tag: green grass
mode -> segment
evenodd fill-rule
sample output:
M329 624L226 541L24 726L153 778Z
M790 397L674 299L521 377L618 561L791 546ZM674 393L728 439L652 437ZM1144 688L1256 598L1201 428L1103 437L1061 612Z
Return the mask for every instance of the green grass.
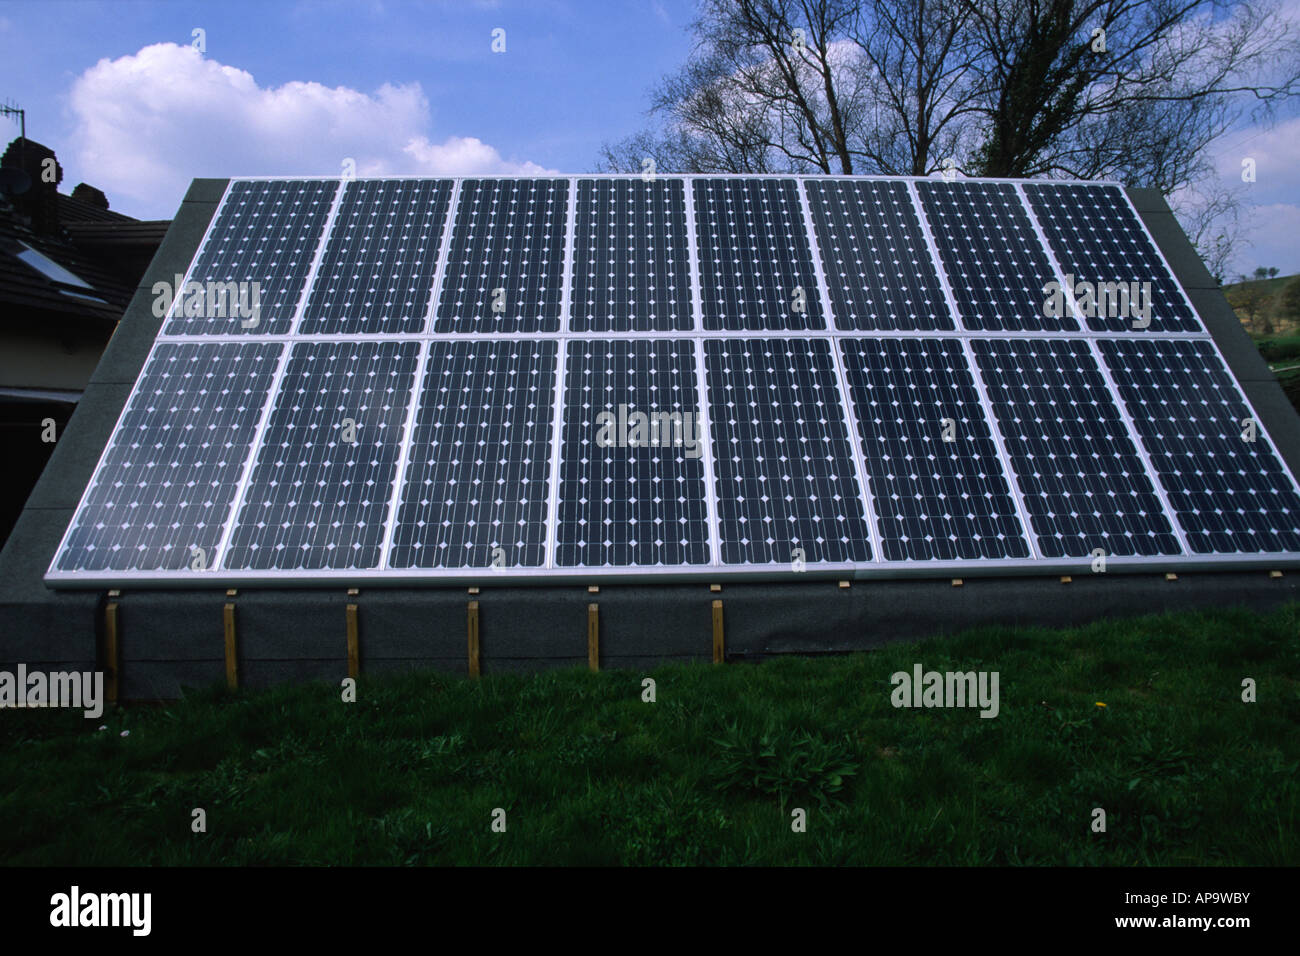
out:
M1289 364L1300 357L1300 336L1279 336L1255 337L1256 345L1264 359L1271 364Z
M1300 861L1300 640L1300 607L1264 615L1232 610L1100 623L1069 631L990 629L853 656L657 668L657 703L643 703L640 672L565 671L468 679L426 674L361 681L358 704L343 704L337 687L316 684L232 695L208 690L168 706L123 706L99 722L61 711L0 711L0 859L12 864L1290 864ZM894 709L889 675L918 663L935 670L997 670L1001 679L1001 716L982 720L975 710ZM1106 809L1107 833L1089 832L1093 807ZM208 833L190 832L194 807L207 811ZM807 833L792 833L790 812L807 809ZM1244 677L1258 682L1258 703L1241 702ZM491 832L492 809L506 810L507 832Z

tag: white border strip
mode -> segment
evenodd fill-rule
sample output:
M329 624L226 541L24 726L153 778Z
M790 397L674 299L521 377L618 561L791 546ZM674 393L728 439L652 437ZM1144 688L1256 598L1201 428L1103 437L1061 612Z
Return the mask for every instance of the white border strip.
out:
M990 435L995 445L1000 462L1017 510L1017 515L1022 526L1022 535L1028 545L1031 557L1038 560L1042 557L1037 542L1037 534L1030 521L1030 516L1018 475L1011 463L1012 459L1007 449L1004 435L989 396L971 341L960 340L965 358Z
M438 309L441 303L446 268L451 242L451 238L456 219L461 187L461 180L454 180L449 198L447 215L440 240L437 263L430 293L429 305L422 331L423 336L430 336L435 328Z
M494 584L584 584L594 578L621 584L656 582L779 581L792 582L815 578L867 580L952 576L977 577L1008 575L1040 576L1078 573L1081 557L1042 560L1022 559L935 561L894 561L862 563L808 563L806 572L794 572L788 564L730 564L714 568L702 565L573 567L555 568L530 567L493 572L480 568L389 570L252 571L216 572L205 582L210 586L231 587L260 584L274 587L335 585L366 581L415 585L435 583L444 586L481 584L486 573L492 573ZM1243 554L1123 556L1108 559L1109 571L1144 573L1300 569L1300 551ZM77 572L48 572L44 581L68 589L98 589L138 584L150 587L185 587L194 584L196 571L138 572Z
M721 537L717 508L717 492L710 404L707 383L707 359L705 345L704 317L700 279L699 248L696 227L693 180L687 179L682 182L683 190L688 264L694 335L692 341L696 365L696 381L698 408L698 421L702 432L706 512L711 566L718 566L722 564Z
M696 337L691 340L695 361L695 370L698 406L697 421L703 446L703 477L705 488L706 516L710 557L709 564L715 566L722 565L720 530L716 499L716 484L713 455L713 439L707 381L705 343L702 338Z
M1135 426L1124 399L1113 378L1096 341L1088 341L1088 346L1093 359L1097 365L1130 440L1146 472L1184 555L1194 554L1187 543L1185 532L1170 502L1162 481Z
M407 469L409 462L411 444L424 384L425 371L432 348L432 343L420 343L414 375L404 419L399 457L386 513L384 532L379 555L380 570L389 569L389 553L396 527L402 492L405 486Z
M953 330L938 329L923 334L929 335L975 335L978 331L966 328L951 287L949 278L935 239L931 230L919 191L913 183L908 183L907 190L915 214L919 222L922 235L953 325ZM889 332L895 336L905 333Z
M845 426L859 492L859 502L864 509L863 518L867 527L873 563L883 560L878 512L865 467L865 450L839 346L835 338L825 335L816 335L809 338L820 338L826 342L830 353L841 405L841 421ZM837 329L814 222L803 182L799 181L796 185L803 223L807 236L825 329L829 332Z
M304 279L304 285L291 322L289 336L296 337L314 288L315 279L332 235L332 228L348 185L356 180L346 179L340 181L340 186L337 190L329 212L312 262Z
M555 558L558 545L558 516L560 469L563 447L563 425L564 395L567 367L567 342L561 341L556 343L555 387L553 402L553 418L550 451L550 468L546 522L546 539L544 555L544 568L555 569Z
M870 180L893 181L929 181L1017 183L1026 181L1019 178L985 177L959 177L950 181L940 175L912 176L861 175L853 174L742 174L726 173L676 174L656 173L656 178L689 180L710 179L802 180L807 179L857 181ZM569 178L592 179L642 179L644 173L571 173L567 174L520 174L414 177L406 175L351 177L357 180L391 180L416 181L433 179L458 181L475 180L509 180L552 181ZM263 182L268 181L302 181L340 180L340 176L312 175L241 175L229 177L233 181ZM1064 185L1123 185L1115 180L1084 180L1054 179L1041 181Z

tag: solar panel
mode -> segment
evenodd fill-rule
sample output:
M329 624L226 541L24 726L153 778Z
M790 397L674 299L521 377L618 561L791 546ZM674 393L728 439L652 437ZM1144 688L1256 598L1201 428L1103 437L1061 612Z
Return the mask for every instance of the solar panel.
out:
M704 328L710 330L796 330L825 328L815 276L815 269L796 182L791 179L697 179L693 185L695 225L698 249Z
M555 564L565 567L636 566L706 564L710 561L703 451L706 438L700 427L695 348L691 340L641 340L629 341L570 341L566 363L563 435Z
M716 339L705 342L711 419L714 429L719 534L723 563L775 564L870 561L872 551L828 339Z
M954 181L950 182L922 180L915 184L965 328L977 331L1073 331L1079 327L1066 311L1058 316L1045 315L1046 286L1056 279L1055 270L1035 232L1014 185L1003 182Z
M1030 553L1012 492L1003 472L999 452L983 413L975 383L960 341L949 339L846 339L842 341L847 383L854 406L873 500L879 520L881 546L886 560L932 560L1028 558Z
M191 271L185 294L174 289L174 305L166 328L167 334L283 334L289 332L340 183L334 181L233 181Z
M578 181L571 307L571 329L576 332L685 331L693 328L684 184L681 179L584 179Z
M1100 341L1105 363L1114 379L1193 553L1300 552L1300 502L1295 483L1285 470L1211 344L1204 341L1160 341L1146 340Z
M1090 330L1116 332L1143 329L1152 331L1197 332L1203 330L1182 292L1121 190L1112 186L1025 183L1024 190L1062 271L1070 278Z
M401 494L389 564L392 568L495 568L537 567L545 563L547 491L557 349L555 341L435 341L430 344Z
M373 333L390 332L418 333L424 330L440 242L445 224L452 186L449 181L356 180L344 182L344 191L298 332L305 334Z
M972 344L994 413L1004 437L1010 463L1023 490L1039 552L1045 557L1084 557L1099 549L1107 556L1178 554L1181 548L1087 342L1076 340L976 340Z
M356 180L231 180L189 268L192 295L164 323L45 578L56 587L189 582L200 568L207 583L462 582L667 577L716 580L715 575L1065 573L1100 553L1121 569L1300 564L1300 490L1128 198L1115 185L822 177L659 176ZM1079 294L1055 315L1048 306L1050 283L1105 283L1151 282L1151 324L1092 316ZM257 321L229 311L229 282L236 299L257 282Z
M401 447L402 432L419 346L411 341L304 342L293 345L237 517L223 567L230 569L269 570L304 570L370 568L378 567L390 494Z
M906 183L900 181L865 180L807 180L805 184L836 328L844 330L949 330L955 328Z
M434 329L438 332L556 332L560 327L567 203L570 185L568 180L473 180L462 181Z
M54 566L63 571L166 571L210 568L237 489L240 473L254 439L255 428L269 390L282 347L275 344L240 342L191 344L159 343L145 366L69 530Z

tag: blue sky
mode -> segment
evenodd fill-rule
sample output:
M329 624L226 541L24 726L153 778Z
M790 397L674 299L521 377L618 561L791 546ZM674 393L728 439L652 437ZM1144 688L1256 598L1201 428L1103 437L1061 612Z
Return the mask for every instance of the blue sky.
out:
M170 218L193 176L338 174L345 158L354 159L360 175L588 172L597 168L602 142L619 140L646 125L647 91L688 56L694 0L544 0L484 2L441 0L192 3L157 0L9 0L0 4L0 95L27 109L29 137L55 148L65 169L65 190L83 180L104 189L114 209L143 218ZM1275 126L1235 130L1216 149L1216 166L1227 180L1238 183L1242 157L1255 158L1259 178L1245 190L1247 232L1255 241L1237 257L1233 272L1265 264L1300 273L1300 118L1290 109ZM505 30L505 53L492 52L493 29ZM192 49L194 29L204 30L204 53Z

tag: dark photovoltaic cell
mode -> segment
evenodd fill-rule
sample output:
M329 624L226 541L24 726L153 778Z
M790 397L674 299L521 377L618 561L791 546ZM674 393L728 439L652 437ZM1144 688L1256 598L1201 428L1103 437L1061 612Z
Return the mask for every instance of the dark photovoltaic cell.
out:
M1006 477L959 340L935 339L842 340L846 379L854 406L885 560L936 560L1026 558L1030 553Z
M55 566L64 571L181 570L211 566L281 351L278 344L242 343L159 344L145 368L75 520Z
M981 373L1043 557L1085 557L1100 547L1107 556L1179 554L1180 546L1087 343L1079 340L974 340L973 345Z
M620 340L569 342L565 378L564 420L557 533L556 566L576 567L708 564L710 557L703 455L708 436L703 433L697 389L694 347L692 341Z
M706 340L705 345L722 563L788 564L801 557L805 563L871 561L871 548L829 342L825 339Z
M204 288L202 295L190 294L178 298L166 327L166 334L281 334L288 333L340 182L335 181L236 181L230 184L227 196L189 277ZM245 283L236 293L246 310L238 315L222 284ZM240 318L256 303L255 319ZM256 297L250 284L258 283ZM246 327L245 321L257 323Z
M571 299L571 330L580 332L663 331L693 329L684 187L681 179L586 179L578 181Z
M825 328L815 276L815 271L796 181L789 179L696 179L692 185L704 328L711 330L797 330Z
M311 295L298 331L303 334L375 333L417 333L423 331L453 184L450 180L346 180L324 255L315 275Z
M493 180L475 179L462 181L434 328L435 332L554 332L560 329L564 253L569 182L564 179L520 180Z
M557 347L554 340L525 341L434 341L426 365L389 562L392 568L540 567L545 561L546 517Z
M1224 365L1210 342L1137 339L1130 341L1100 341L1099 346L1192 551L1199 554L1300 551L1300 500L1293 484L1264 435L1260 433Z
M293 346L223 564L226 569L341 569L378 567L388 504L400 451L407 406L420 344L412 341L328 343L302 342Z
M906 183L898 181L874 180L809 180L804 183L822 261L822 275L829 291L835 326L844 330L950 330L955 328Z
M1077 324L1064 309L1059 317L1044 315L1048 295L1043 289L1057 277L1014 186L1009 183L919 180L916 184L930 229L945 269L950 288L965 327L976 331L1077 331Z
M1148 331L1204 331L1123 194L1117 186L1025 183L1025 193L1063 273L1073 277L1075 283L1088 283L1094 290L1083 289L1076 294L1090 330L1116 332L1143 328ZM1115 282L1131 290L1126 298L1116 304ZM1148 300L1140 283L1149 283L1149 314L1140 311ZM1087 296L1091 290L1095 305L1088 307ZM1104 290L1106 302L1099 301Z

